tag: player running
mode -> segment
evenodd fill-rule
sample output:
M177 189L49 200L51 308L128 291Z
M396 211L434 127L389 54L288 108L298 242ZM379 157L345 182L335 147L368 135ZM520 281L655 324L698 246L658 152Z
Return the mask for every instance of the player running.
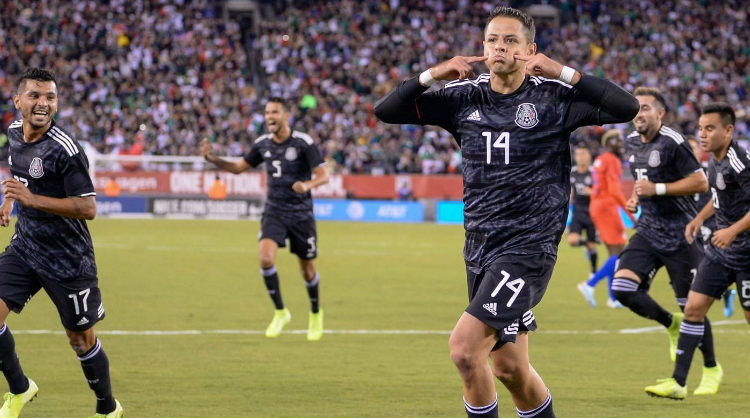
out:
M591 273L590 277L593 277L597 271L597 243L598 241L597 232L589 213L589 205L593 182L592 174L590 169L591 159L591 153L589 149L584 146L578 146L574 152L574 158L576 166L571 173L571 200L573 204L572 216L568 234L568 244L574 247L584 246L587 258L591 265ZM586 240L582 239L581 234L585 229L586 233Z
M268 338L278 337L287 323L291 320L291 313L283 304L275 261L279 247L285 247L289 238L291 253L297 254L311 305L309 317L307 340L319 341L323 333L323 311L319 307L319 276L314 264L318 249L316 227L313 211L311 189L327 183L329 179L323 158L310 135L291 129L289 122L291 114L281 98L272 97L265 106L265 120L269 133L257 138L248 154L240 161L230 162L214 155L206 138L202 142L202 152L206 160L216 165L219 169L238 174L266 162L268 194L259 234L259 242L261 273L275 308L274 316L265 333Z

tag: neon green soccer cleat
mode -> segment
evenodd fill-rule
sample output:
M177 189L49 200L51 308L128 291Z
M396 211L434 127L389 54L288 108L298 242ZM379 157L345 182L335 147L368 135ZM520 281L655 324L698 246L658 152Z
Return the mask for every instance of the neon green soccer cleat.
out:
M673 377L672 378L658 380L656 385L646 387L645 390L649 396L667 398L677 400L683 400L687 394L687 386L680 386Z
M124 411L119 401L115 400L116 407L114 411L113 411L108 414L104 414L98 413L91 417L93 418L122 418L124 413Z
M719 387L723 377L723 369L719 363L715 367L707 368L703 366L703 373L701 381L698 387L694 392L695 395L713 395L718 393Z
M266 338L274 338L278 337L281 333L285 325L289 323L291 319L291 312L286 308L279 310L275 310L274 316L265 333Z
M318 313L314 313L310 312L309 318L309 322L307 338L310 341L317 341L321 339L323 334L323 310L321 309Z
M669 349L672 362L676 361L677 352L677 348L680 332L680 326L685 316L681 313L672 313L672 322L669 328L667 328L667 332L670 343L670 347Z
M29 383L29 387L27 391L17 395L9 392L4 395L5 402L0 410L0 418L18 418L23 407L30 402L36 397L39 390L35 382L28 378Z

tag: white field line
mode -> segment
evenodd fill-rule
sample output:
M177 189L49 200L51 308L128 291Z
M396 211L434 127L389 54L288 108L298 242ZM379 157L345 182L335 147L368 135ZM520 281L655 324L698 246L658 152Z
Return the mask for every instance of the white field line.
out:
M218 329L214 330L145 330L141 331L135 330L96 330L97 335L151 336L173 336L196 335L263 335L265 330L235 330ZM660 326L651 328L608 330L541 330L534 332L540 334L563 335L594 335L627 334L662 333L664 328ZM326 329L323 333L328 334L351 335L450 335L451 330L330 330ZM65 335L63 330L12 330L13 334L42 335ZM750 334L750 328L744 329L714 329L712 333ZM744 324L745 320L724 320L711 323L714 326ZM307 334L307 329L283 331L284 334Z

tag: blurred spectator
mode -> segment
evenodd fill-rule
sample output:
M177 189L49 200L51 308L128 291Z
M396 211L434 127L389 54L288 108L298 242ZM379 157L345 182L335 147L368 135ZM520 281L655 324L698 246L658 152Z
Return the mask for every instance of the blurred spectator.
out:
M105 186L104 191L106 197L117 197L119 196L121 192L121 188L114 178L110 178Z
M227 195L227 188L221 180L218 174L215 178L215 180L209 189L208 194L210 199L215 200L222 200L226 199Z

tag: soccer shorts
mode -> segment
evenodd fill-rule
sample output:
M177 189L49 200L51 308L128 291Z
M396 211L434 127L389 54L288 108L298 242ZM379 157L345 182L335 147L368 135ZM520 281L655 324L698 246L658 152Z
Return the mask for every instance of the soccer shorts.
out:
M105 313L96 277L61 281L45 277L34 272L31 268L12 248L8 247L4 253L0 254L0 297L12 312L20 313L28 302L39 290L43 288L57 308L62 323L65 328L72 331L81 332L89 329L105 317Z
M586 242L598 243L598 237L596 228L591 218L588 213L583 213L574 209L573 214L569 228L569 233L575 233L580 235L585 229L586 233Z
M556 260L555 256L544 253L521 255L508 254L500 256L478 275L467 269L469 304L465 311L497 331L498 341L493 350L497 350L507 342L515 342L517 333L536 330L537 325L531 309L540 302L548 286Z
M619 213L619 206L611 204L607 202L596 201L592 201L590 207L590 214L592 221L599 233L599 236L604 243L608 245L623 245L627 242L627 237L625 232L625 228Z
M261 221L261 229L259 233L259 240L266 238L270 239L277 243L279 247L286 247L286 240L288 237L290 244L290 252L298 256L300 259L307 260L315 259L317 256L317 243L316 224L313 217L297 221L288 221L267 212L263 214Z
M744 310L750 311L750 271L741 271L729 268L706 257L699 266L697 276L691 287L692 291L720 299L725 291L730 287L732 283L736 283L740 303Z
M664 252L653 247L650 240L637 232L631 239L624 251L620 255L615 270L626 269L633 271L641 280L640 289L648 290L656 273L662 266L666 267L678 305L684 307L686 303L691 284L695 279L698 267L704 255L703 246L696 241L692 244L671 253Z

